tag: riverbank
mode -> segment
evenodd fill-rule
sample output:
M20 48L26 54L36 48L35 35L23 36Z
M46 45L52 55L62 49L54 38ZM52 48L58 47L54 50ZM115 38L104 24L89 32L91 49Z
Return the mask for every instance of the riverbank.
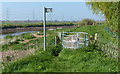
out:
M43 29L43 27L27 27L25 28L12 28L2 29L2 31L0 31L0 34L5 34L17 32L32 31L42 31ZM59 26L55 25L57 26L48 26L46 27L47 31L49 29L57 29L64 28L68 28L77 27L75 25L69 26Z
M75 28L65 28L67 29L49 31L45 34L47 34L46 39L47 42L46 45L47 46L46 51L43 51L43 43L44 38L42 37L35 39L37 40L32 40L27 43L12 43L9 45L4 45L3 48L4 51L9 51L5 49L18 50L28 50L33 48L36 49L37 47L37 51L32 55L26 57L26 56L22 58L11 62L6 64L4 64L4 68L1 70L4 72L64 72L70 72L68 71L75 72L118 72L118 59L114 59L110 57L107 56L105 52L101 50L101 47L103 47L104 43L110 41L112 41L110 36L109 33L104 30L104 26L102 25L95 25L93 26L83 26ZM75 50L68 49L62 48L61 43L56 46L55 45L55 39L56 33L61 32L63 31L66 32L70 31L73 32L86 32L90 34L88 35L94 35L97 31L99 34L100 35L104 35L98 40L101 40L101 42L99 42L101 46L97 47L94 47L93 45ZM25 34L18 37L24 38L27 39L23 41L25 41L31 38L34 39L31 35L34 35L32 34ZM22 41L24 40L20 40L18 41ZM36 35L38 35L37 32ZM113 46L112 44L111 46Z

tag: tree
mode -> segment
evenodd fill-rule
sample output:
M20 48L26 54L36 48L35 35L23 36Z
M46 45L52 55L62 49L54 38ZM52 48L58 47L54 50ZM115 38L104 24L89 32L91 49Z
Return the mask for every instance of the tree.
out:
M95 25L97 22L95 20L89 19L84 19L78 23L81 25Z
M120 12L118 6L119 8L118 4L119 6L119 2L86 2L87 6L91 8L89 9L92 9L93 13L96 14L103 14L105 16L106 22L105 24L109 26L110 27L112 31L117 32L118 30L118 18L120 15L119 14Z

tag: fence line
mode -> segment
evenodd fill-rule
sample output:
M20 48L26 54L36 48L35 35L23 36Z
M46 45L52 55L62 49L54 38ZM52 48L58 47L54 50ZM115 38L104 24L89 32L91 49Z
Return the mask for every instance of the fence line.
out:
M115 42L111 41L111 40L106 43L103 43L102 40L102 36L100 35L99 34L98 39L97 46L108 56L112 58L120 59L119 55L118 57L119 52L118 47L118 40L114 41ZM116 38L115 37L115 39L116 39Z

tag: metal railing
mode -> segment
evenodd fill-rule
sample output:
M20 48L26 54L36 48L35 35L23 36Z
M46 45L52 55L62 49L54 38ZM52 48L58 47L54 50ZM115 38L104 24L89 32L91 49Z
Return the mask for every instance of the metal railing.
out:
M62 46L65 48L75 48L73 49L81 48L85 46L88 46L88 33L82 32L61 32L61 36Z

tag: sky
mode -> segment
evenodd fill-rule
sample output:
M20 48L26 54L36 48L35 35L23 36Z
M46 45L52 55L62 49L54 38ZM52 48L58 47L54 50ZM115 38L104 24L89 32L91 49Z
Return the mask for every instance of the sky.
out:
M87 7L85 2L2 2L2 11L0 8L0 12L2 12L0 16L1 17L2 14L2 19L0 18L0 20L28 20L28 19L31 20L42 20L43 18L43 7L51 7L53 10L53 12L49 13L47 13L47 20L52 20L67 21L77 21L87 18L97 20L104 20L104 17L102 17L99 15L95 15L88 6Z

